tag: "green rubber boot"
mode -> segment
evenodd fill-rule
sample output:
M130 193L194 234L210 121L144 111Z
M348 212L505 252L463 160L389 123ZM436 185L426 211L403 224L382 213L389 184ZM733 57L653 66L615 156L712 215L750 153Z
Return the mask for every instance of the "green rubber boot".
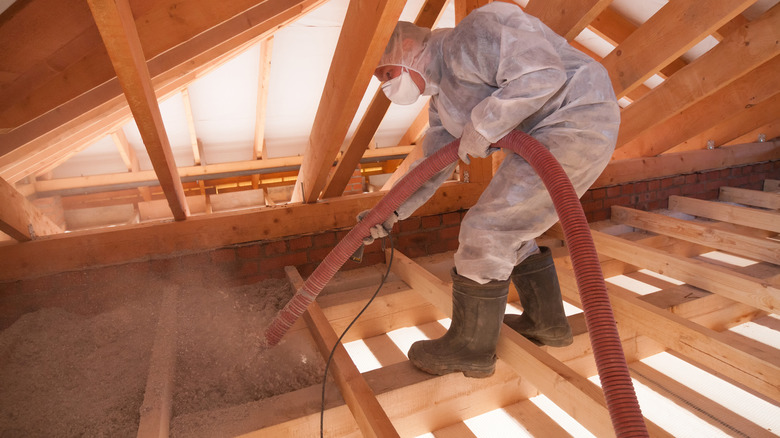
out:
M504 316L504 322L517 332L539 345L547 345L555 347L561 347L569 345L573 342L572 332L564 311L559 283L550 249L546 247L540 247L541 253L532 255L515 267L511 275L511 279L514 283L519 295L523 310L522 315L508 315Z
M486 284L480 284L457 274L454 267L451 274L453 281L453 298L452 321L449 329L445 335L438 339L414 342L408 353L409 360L418 368L429 373L439 375L455 372L461 372L468 377L482 378L491 376L495 370L496 357L495 353L508 292L509 280L499 281L492 281Z

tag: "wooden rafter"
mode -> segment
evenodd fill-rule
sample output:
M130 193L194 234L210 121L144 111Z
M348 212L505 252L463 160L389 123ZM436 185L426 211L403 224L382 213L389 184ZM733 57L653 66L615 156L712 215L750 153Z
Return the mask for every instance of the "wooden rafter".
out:
M669 78L640 100L628 106L623 112L617 147L622 147L649 128L667 119L720 89L762 64L780 54L780 45L775 43L780 37L780 5L775 5L760 18L727 37L715 47ZM744 50L748 45L751 50Z
M743 108L719 121L707 129L669 149L664 153L677 153L692 150L703 149L709 146L710 140L716 148L725 145L739 144L745 142L759 141L758 134L764 134L764 140L773 139L780 136L780 123L775 115L780 113L780 93L775 93L774 95L754 105Z
M623 97L631 90L659 71L707 36L752 4L753 0L722 0L714 1L706 8L702 8L700 2L693 0L682 0L668 3L616 47L602 62L609 72L617 98Z
M329 173L370 80L404 6L405 2L398 0L373 0L367 3L350 2L346 15L305 152L303 161L293 197L293 201L315 202L324 188Z
M269 37L260 43L259 75L257 99L256 109L255 132L253 146L253 157L256 159L263 159L267 158L267 149L265 145L266 106L269 87L273 42L273 37Z
M89 4L99 30L104 41L118 78L123 89L161 186L164 191L175 220L183 220L189 215L189 210L170 146L149 74L129 4L126 0L119 0L115 3L109 0L90 0Z
M554 31L568 40L571 41L600 14L608 7L611 2L610 0L588 0L566 1L562 0L554 1L530 0L525 10L529 13L539 18Z
M714 126L751 108L767 99L775 97L769 90L780 90L780 77L777 73L780 69L780 55L751 71L709 96L662 122L646 130L614 153L613 159L618 159L657 156L694 137ZM740 128L742 131L734 132L730 138L718 138L715 146L721 146L724 142L750 130L748 125ZM698 144L699 148L704 148L705 144Z
M192 81L316 7L326 0L270 0L261 3L149 60L149 68L157 94L162 98L178 92ZM126 102L116 81L111 80L44 115L0 137L0 173L11 180L8 175L9 167L14 167L13 175L18 175L20 166L16 164L23 160L40 161L40 155L45 157L75 142L84 141L85 136L98 134L98 138L117 126L107 127L110 120L129 119L130 115Z

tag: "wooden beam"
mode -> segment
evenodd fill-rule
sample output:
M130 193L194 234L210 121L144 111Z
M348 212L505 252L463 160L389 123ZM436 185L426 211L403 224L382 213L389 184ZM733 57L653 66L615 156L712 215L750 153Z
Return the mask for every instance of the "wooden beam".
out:
M198 77L215 68L287 24L322 4L326 0L266 0L190 39L149 60L149 68L158 95L162 98L180 90ZM76 142L85 141L85 137L97 133L101 136L123 124L122 118L129 121L130 115L126 101L116 80L111 80L65 103L55 111L51 111L3 136L0 145L0 173L12 181L7 172L8 165L18 168L22 158L30 158L33 163L41 160L31 156L45 151L44 156ZM168 9L163 2L158 7ZM110 120L115 124L107 127Z
M41 236L64 232L64 231L38 209L11 185L0 177L0 212L0 230L18 241L28 241Z
M594 384L524 337L504 324L499 338L497 353L499 360L507 363L519 374L526 379L571 416L597 436L613 436L614 432L602 391ZM423 295L445 314L451 314L451 301L450 286L422 268L406 256L396 251L394 255L393 271L411 286ZM670 436L661 429L647 421L649 429L653 431L653 436ZM389 258L391 250L387 249L385 255Z
M700 3L695 0L682 0L667 3L605 57L602 63L610 74L616 95L620 98L652 76L707 36L752 4L754 0L716 0L710 3L707 8L702 9Z
M301 156L274 158L262 160L253 160L183 167L178 169L181 179L207 179L220 178L227 174L252 174L256 173L269 174L297 170L301 163ZM38 193L48 193L102 187L108 189L119 186L128 187L136 187L140 185L147 185L157 181L154 171L139 171L132 173L106 174L82 177L61 178L43 181L36 181L32 185ZM377 161L400 155L405 155L414 148L412 146L380 148L367 151L362 158Z
M780 56L777 56L709 96L662 122L646 130L638 136L614 152L613 159L619 159L656 156L702 133L739 113L773 97L777 97L780 90L780 77L777 73L780 69ZM725 142L723 138L718 138L715 146L720 146ZM699 148L705 148L702 143Z
M335 347L332 358L332 376L336 381L346 402L355 418L364 437L400 437L392 424L385 411L379 403L375 395L351 359L344 346L338 343L338 337L316 301L309 305L304 317L313 337L325 361L327 361ZM288 280L295 290L299 290L304 282L300 275L294 267L288 265L285 269Z
M719 201L742 204L748 206L758 207L772 210L776 210L780 209L780 193L775 193L731 187L720 187ZM780 265L777 261L773 263Z
M672 378L650 366L638 361L630 365L631 375L637 380L670 401L706 422L717 428L721 429L724 434L747 437L763 435L767 433L766 429L748 420L725 407L701 395L684 384Z
M330 198L341 196L346 186L353 174L361 158L374 136L391 103L381 90L377 90L373 98L348 144L346 149L339 159L337 164L325 186L322 193L322 198Z
M571 41L584 29L600 14L608 7L611 2L610 0L580 0L574 1L562 0L551 1L535 0L530 0L525 9L526 12L540 19L555 32L564 37L567 41Z
M698 172L766 161L780 160L780 141L775 142L753 143L723 147L712 150L698 150L667 154L656 157L645 157L611 161L606 168L592 186L596 188L630 182Z
M273 42L273 37L269 37L260 43L260 60L258 89L256 109L255 132L253 146L254 151L253 155L255 159L263 159L267 158L267 150L265 146L265 135L266 113L267 99L269 88L269 84L271 65Z
M626 225L702 245L706 245L719 250L780 265L780 243L767 239L743 235L739 233L714 229L705 225L660 214L646 212L621 206L611 206L611 220Z
M722 88L753 69L780 54L780 45L775 43L780 37L780 5L775 5L760 18L750 23L738 32L731 34L715 47L669 78L640 100L630 105L622 111L621 124L617 145L618 148L623 146L649 128L669 118Z
M338 163L325 186L322 197L327 198L338 196L342 194L363 153L369 146L380 124L389 108L390 102L380 88L378 89L369 105ZM426 0L418 14L415 24L421 27L433 28L440 18L447 0ZM403 144L399 142L399 146L411 144L411 142Z
M764 134L764 139L773 139L777 142L780 131L780 121L772 115L780 112L780 93L776 93L774 96L759 103L744 109L712 126L708 129L668 150L667 153L671 153L708 148L711 140L716 147L725 146L747 142L762 142L758 135Z
M332 229L340 229L354 226L356 214L374 206L384 194L377 192L324 201L310 205L292 205L285 207L221 213L205 216L194 216L184 221L129 225L110 229L61 234L20 244L0 246L0 282L135 260L149 260L155 256L187 251L202 251L240 243L280 238ZM426 205L417 211L415 215L429 215L460 210L472 206L481 193L472 184L444 184Z
M189 214L184 192L180 181L149 74L130 6L127 0L119 0L115 3L110 0L90 0L89 5L107 49L118 78L126 96L161 186L166 195L175 220L184 220Z
M195 125L195 121L188 89L185 88L180 92L183 103L188 129L194 162L197 166L203 164L201 158L200 146Z
M592 234L599 253L636 265L643 266L653 271L679 280L708 291L771 313L776 312L780 305L780 291L777 287L757 279L705 262L670 254L647 246L635 243L594 230Z
M780 233L780 213L772 211L765 211L752 208L728 205L728 204L673 195L669 199L669 209L696 216L698 216L744 226Z
M177 340L176 313L178 291L176 286L169 286L163 293L154 342L149 363L149 369L143 401L140 410L140 417L137 438L165 438L169 437L172 412Z
M309 203L317 201L325 185L327 177L361 101L376 66L383 52L403 8L405 2L400 0L371 0L367 2L350 2L322 95L304 156L293 199Z

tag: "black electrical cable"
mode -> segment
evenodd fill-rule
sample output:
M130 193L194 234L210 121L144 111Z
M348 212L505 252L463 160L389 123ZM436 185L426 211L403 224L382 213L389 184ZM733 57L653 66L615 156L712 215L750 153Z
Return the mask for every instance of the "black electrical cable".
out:
M387 265L387 269L380 282L376 290L363 308L346 328L336 342L331 351L327 360L324 372L322 385L320 423L320 437L324 438L324 421L325 399L325 393L328 369L336 349L339 344L348 331L374 300L383 286L390 273L394 255L394 245L392 240L392 236L388 234L387 238L390 242L391 251L389 260ZM382 242L384 248L384 239Z

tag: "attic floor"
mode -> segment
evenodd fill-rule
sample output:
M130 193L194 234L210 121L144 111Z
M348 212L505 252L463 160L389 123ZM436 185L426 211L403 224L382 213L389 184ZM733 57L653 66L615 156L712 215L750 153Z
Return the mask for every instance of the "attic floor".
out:
M254 349L261 329L293 291L282 281L196 293L173 286L107 313L80 320L54 308L27 315L0 334L4 398L2 430L27 436L55 432L121 436L317 436L319 428L321 378L328 336L342 333L377 286L386 266L378 265L338 273L316 301L329 327L308 328L303 318L294 325L280 345L258 357ZM777 232L690 215L679 210L650 213L617 209L611 222L591 224L639 401L653 436L777 436L780 430L780 334L780 317L770 309L778 299ZM442 336L449 322L445 310L452 253L411 260L395 252L392 270L379 296L343 339L346 353L331 365L325 400L325 436L364 436L366 427L383 437L388 426L360 415L376 403L390 421L391 433L409 437L570 436L606 436L611 430L602 399L591 394L598 381L566 247L561 246L560 230L553 228L541 242L554 248L554 256L576 342L566 348L541 348L502 336L496 375L486 379L469 379L460 374L433 377L410 366L405 354L413 341ZM42 402L45 417L73 419L43 432L44 422L21 423L27 405ZM761 240L775 250L763 255L755 249L720 238L730 233ZM685 240L669 231L681 220L691 229L704 228ZM753 209L752 218L758 224L761 214L778 214L773 210ZM506 311L521 312L514 291ZM710 205L712 211L734 208L733 202ZM19 402L39 389L42 399ZM39 362L48 360L58 365L41 371ZM293 267L289 269L290 282L301 281ZM24 365L11 369L8 359L14 357ZM639 220L659 234L640 229ZM66 341L69 331L80 341ZM361 393L359 380L371 390ZM83 363L70 359L80 352Z

